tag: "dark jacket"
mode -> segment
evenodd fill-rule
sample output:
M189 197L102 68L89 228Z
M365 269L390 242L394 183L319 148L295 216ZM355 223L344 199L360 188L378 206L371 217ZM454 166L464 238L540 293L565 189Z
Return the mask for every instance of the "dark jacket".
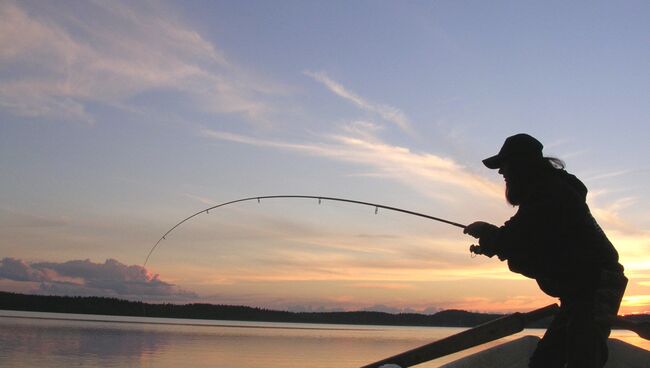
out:
M555 170L544 175L533 183L519 206L517 213L501 227L480 239L481 246L495 254L502 260L507 260L510 270L535 279L544 292L554 297L578 297L593 294L597 288L601 272L605 270L622 273L622 267L618 262L618 254L592 215L586 203L587 189L579 179L563 170Z

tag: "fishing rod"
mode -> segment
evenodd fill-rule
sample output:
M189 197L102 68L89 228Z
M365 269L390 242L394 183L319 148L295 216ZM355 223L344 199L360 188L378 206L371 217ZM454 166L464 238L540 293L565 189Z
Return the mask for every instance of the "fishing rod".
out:
M236 203L257 200L259 202L263 199L293 198L304 199L317 199L319 204L324 200L330 201L343 202L375 207L375 215L380 208L425 218L454 226L465 229L466 225L440 218L413 211L375 203L361 201L342 198L321 196L301 195L272 195L270 196L263 196L249 197L230 201L218 204L195 213L187 217L176 224L161 237L150 250L143 265L145 267L151 255L160 243L175 229L187 221L203 213L208 214L210 210Z

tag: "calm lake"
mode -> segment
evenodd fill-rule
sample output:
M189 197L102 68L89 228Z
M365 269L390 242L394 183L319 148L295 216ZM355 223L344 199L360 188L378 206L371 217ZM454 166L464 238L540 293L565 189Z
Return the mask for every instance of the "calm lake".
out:
M464 330L460 328L365 326L271 323L102 316L8 311L0 311L0 367L217 367L224 368L357 367ZM541 335L543 330L531 329L512 337L432 361L420 367L435 367L468 354L526 334ZM650 344L628 331L614 331L612 336L650 350Z

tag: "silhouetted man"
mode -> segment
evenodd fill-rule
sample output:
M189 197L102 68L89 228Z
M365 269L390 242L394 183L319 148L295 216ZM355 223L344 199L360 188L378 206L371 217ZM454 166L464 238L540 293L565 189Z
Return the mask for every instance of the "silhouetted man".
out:
M606 342L610 332L609 318L616 315L627 283L615 249L591 214L586 202L587 189L581 181L564 170L564 164L561 160L543 157L541 143L530 135L518 134L507 138L498 154L482 161L486 167L498 170L505 180L507 201L518 208L516 214L501 227L484 222L473 222L463 231L480 240L478 252L489 257L496 255L502 260L507 260L510 270L536 280L540 288L547 294L559 298L561 302L560 310L549 327L530 360L529 368L580 367L603 367L608 355Z

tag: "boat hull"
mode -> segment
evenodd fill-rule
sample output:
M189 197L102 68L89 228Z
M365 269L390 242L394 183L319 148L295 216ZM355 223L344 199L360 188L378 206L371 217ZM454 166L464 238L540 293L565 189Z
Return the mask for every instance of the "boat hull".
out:
M528 361L540 338L536 336L525 336L520 338L479 352L462 358L441 366L440 368L473 368L477 367L488 368L526 368L528 365ZM650 351L640 348L617 339L609 339L608 343L609 349L609 359L604 368L650 368Z

